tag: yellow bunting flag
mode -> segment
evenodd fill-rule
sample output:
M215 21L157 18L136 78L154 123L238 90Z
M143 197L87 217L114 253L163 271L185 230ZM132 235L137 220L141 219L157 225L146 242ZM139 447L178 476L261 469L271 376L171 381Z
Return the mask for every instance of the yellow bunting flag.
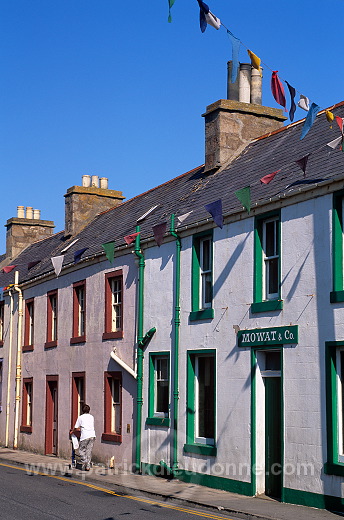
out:
M326 110L326 117L328 122L331 123L332 123L334 119L334 115L330 110Z
M251 51L249 50L247 50L251 60L251 64L254 68L258 70L261 76L262 76L261 65L260 67L261 62L260 58Z

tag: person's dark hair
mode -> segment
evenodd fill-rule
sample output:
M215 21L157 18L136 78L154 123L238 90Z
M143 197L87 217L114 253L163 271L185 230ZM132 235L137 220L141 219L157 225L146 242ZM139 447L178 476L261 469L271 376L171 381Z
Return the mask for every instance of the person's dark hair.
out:
M90 409L89 405L85 404L82 406L82 412L85 413L89 413Z

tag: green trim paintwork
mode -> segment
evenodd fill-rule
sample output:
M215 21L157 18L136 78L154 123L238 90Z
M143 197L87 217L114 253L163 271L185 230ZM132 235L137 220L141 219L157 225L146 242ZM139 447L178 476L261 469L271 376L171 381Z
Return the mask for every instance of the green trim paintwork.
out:
M247 329L238 331L237 335L238 341L238 347L266 347L284 344L298 344L298 325L292 325L294 326L275 327L256 329Z
M256 463L257 451L256 436L257 428L256 405L256 381L257 365L256 352L252 348L251 353L251 488L250 495L254 496L256 494L257 486L256 471L255 473L254 469Z
M143 323L144 301L144 274L145 264L144 257L141 250L140 243L140 234L135 237L135 247L134 251L139 261L138 285L137 316L137 396L136 419L135 457L135 467L137 472L141 472L141 442L142 420L143 394L143 359L144 357L143 350L139 345L141 344L143 337ZM136 232L140 232L140 226L136 226Z
M170 427L170 418L166 417L147 417L146 420L146 425L151 425L163 427L168 428Z
M332 227L332 256L333 278L333 293L342 292L344 288L343 283L343 249L342 206L342 199L344 196L344 190L337 192L333 195ZM342 300L337 299L333 302L332 298L336 296L331 296L331 303L335 303Z
M344 512L344 501L342 498L329 495L325 495L297 490L286 488L284 488L284 492L285 502L312 507L320 509L326 509L332 511L340 512Z
M214 310L210 308L204 309L200 309L200 239L201 239L207 236L211 237L211 244L213 241L213 231L203 231L205 232L198 233L193 236L192 256L191 277L191 311L189 315L190 321L195 321L209 319L213 319L214 315ZM213 254L213 246L212 248L211 255Z
M330 292L330 303L339 303L344 302L344 291L334 291Z
M170 233L176 240L176 248L174 282L175 305L174 316L173 357L173 399L172 422L172 470L178 469L178 416L179 394L179 349L180 327L180 306L181 258L181 240L175 230L175 215L172 213L170 224Z
M192 446L197 447L201 446L205 448L209 447L213 450L217 448L213 445L201 445L195 442L195 381L194 356L201 354L214 355L214 372L215 370L214 379L215 384L214 401L214 420L216 425L216 412L215 408L216 398L216 349L199 349L197 350L187 350L187 383L186 387L187 391L186 402L186 442L184 446L184 451L186 446ZM192 451L195 453L201 453L198 451Z
M146 419L146 425L153 425L157 426L170 427L170 417L158 417L154 416L155 390L155 375L154 358L156 357L167 356L169 365L170 367L170 352L163 351L159 352L149 352L149 365L148 388L148 416ZM170 380L170 369L169 371L169 382Z
M265 312L273 310L282 310L283 306L283 300L281 300L281 289L280 285L281 277L281 219L280 210L269 212L261 216L255 218L254 225L254 267L253 302L251 306L251 312L254 313ZM262 233L262 225L264 220L277 216L279 220L279 296L277 300L269 300L263 301L263 256ZM276 307L272 304L275 303Z
M186 452L204 455L212 456L216 456L217 454L217 448L214 446L194 443L192 444L184 444L184 452Z

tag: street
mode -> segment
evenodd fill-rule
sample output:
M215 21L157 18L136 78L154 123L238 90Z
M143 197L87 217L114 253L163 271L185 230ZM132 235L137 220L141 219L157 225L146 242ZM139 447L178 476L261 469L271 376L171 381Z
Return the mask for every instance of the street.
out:
M215 520L228 520L228 516L209 511L192 509L172 502L165 502L141 496L123 495L112 490L86 481L74 480L70 477L31 474L22 467L11 464L0 464L1 497L0 502L0 519L21 520L26 517L32 520L54 519L83 520L118 520L131 515L132 520L140 519L141 520L164 517L165 520L196 518L207 518Z

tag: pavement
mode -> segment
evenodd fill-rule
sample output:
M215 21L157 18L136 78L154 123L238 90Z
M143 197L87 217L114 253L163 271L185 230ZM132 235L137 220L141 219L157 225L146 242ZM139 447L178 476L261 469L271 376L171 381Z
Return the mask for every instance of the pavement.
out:
M266 497L250 497L188 483L173 479L135 474L123 471L113 470L100 465L94 465L88 473L77 469L70 470L70 460L37 454L21 450L0 447L0 463L5 464L18 464L27 467L29 471L37 471L45 473L68 476L74 479L86 481L125 495L142 495L162 501L176 502L191 507L199 506L209 510L249 520L335 520L344 514L302 506L283 503Z

